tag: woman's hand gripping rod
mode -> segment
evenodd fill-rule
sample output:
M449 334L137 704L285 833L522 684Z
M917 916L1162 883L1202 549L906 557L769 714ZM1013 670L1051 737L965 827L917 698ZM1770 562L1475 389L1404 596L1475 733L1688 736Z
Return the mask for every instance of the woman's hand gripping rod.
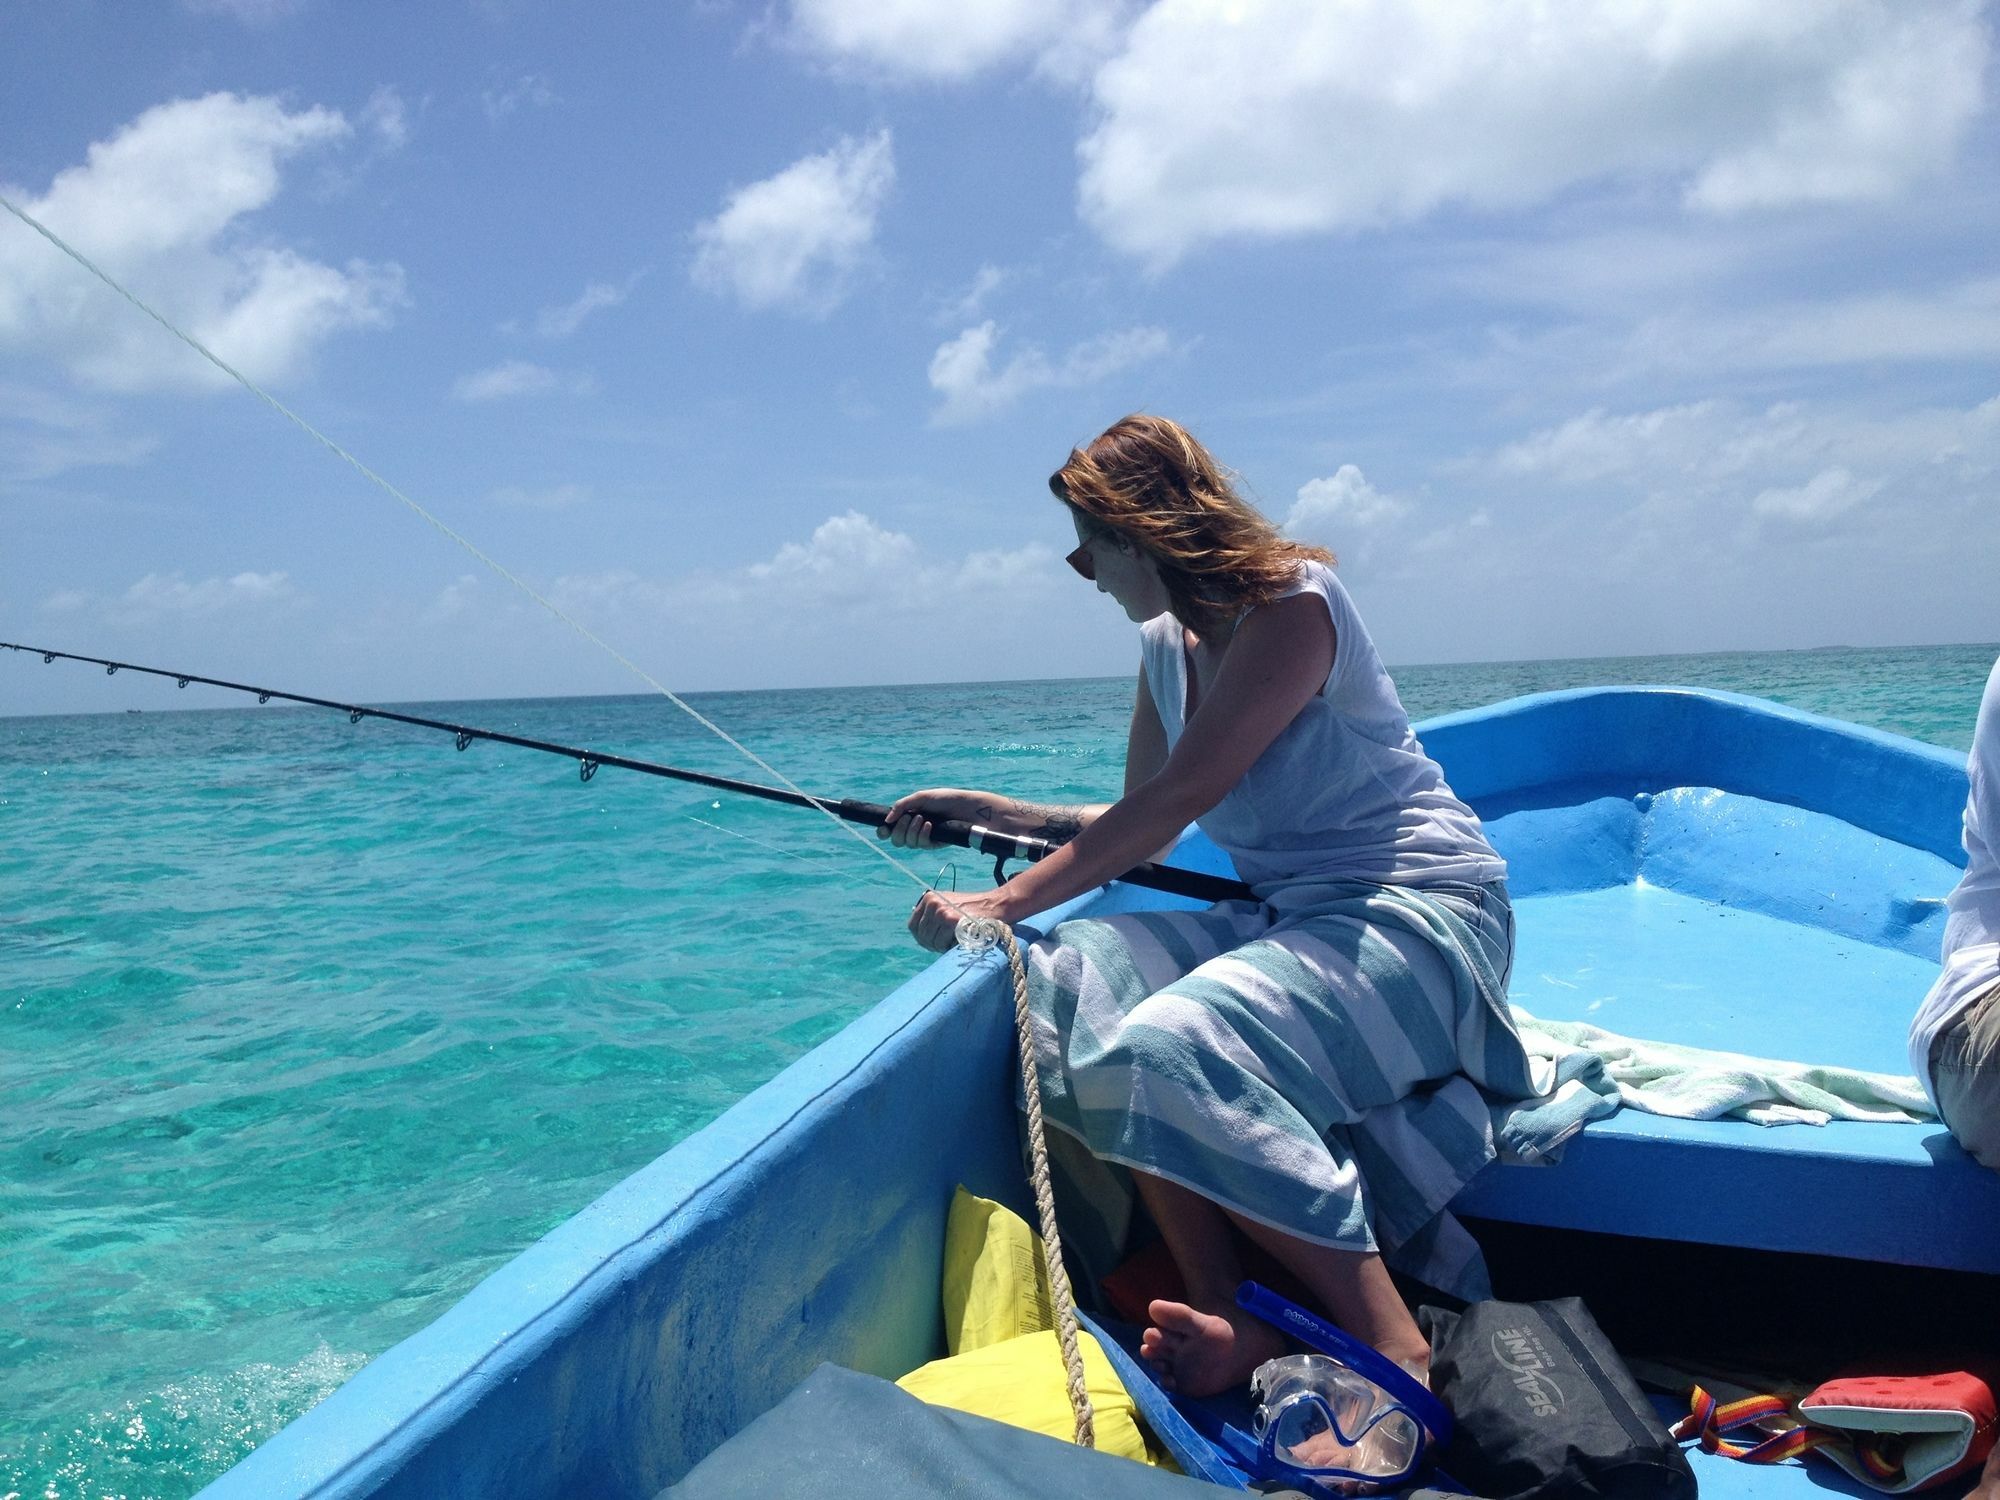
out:
M1007 878L1005 864L1010 860L1035 863L1061 845L1031 836L1008 834L958 819L937 819L928 826L933 842L969 848L993 857L995 882L1004 883ZM1235 899L1255 899L1250 887L1243 881L1146 861L1116 877L1120 881L1211 902ZM891 809L887 805L851 800L822 804L847 821L880 826L886 822Z

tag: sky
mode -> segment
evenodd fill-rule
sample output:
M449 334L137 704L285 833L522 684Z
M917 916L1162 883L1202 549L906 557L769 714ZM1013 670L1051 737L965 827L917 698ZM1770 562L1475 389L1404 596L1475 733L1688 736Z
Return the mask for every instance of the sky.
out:
M1390 664L2000 639L2000 179L1991 6L1954 0L829 0L541 5L522 0L184 0L147 6L51 0L0 8L0 193L631 662L675 690L1107 675L1133 670L1135 628L1060 562L1074 538L1044 482L1072 448L1135 409L1186 422L1289 533L1328 546ZM0 638L360 702L643 691L629 670L200 357L12 216L0 214ZM225 701L0 652L0 713L98 711Z

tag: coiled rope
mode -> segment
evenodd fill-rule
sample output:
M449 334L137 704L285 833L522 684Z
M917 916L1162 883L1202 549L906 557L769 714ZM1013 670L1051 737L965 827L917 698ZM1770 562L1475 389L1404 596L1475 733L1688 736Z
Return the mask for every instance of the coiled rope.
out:
M872 853L927 891L933 888L744 745L492 557L164 316L2 193L0 206L149 318L522 593L618 663L743 756L811 804ZM961 914L956 936L960 947L970 953L981 952L997 943L1004 945L1014 981L1016 1027L1027 1110L1031 1172L1060 1343L1079 1445L1094 1446L1094 1421L1080 1353L1074 1301L1062 1258L1047 1162L1038 1073L1032 1043L1026 974L1016 939L1006 925L990 919L971 919ZM944 892L936 892L949 908L959 910Z

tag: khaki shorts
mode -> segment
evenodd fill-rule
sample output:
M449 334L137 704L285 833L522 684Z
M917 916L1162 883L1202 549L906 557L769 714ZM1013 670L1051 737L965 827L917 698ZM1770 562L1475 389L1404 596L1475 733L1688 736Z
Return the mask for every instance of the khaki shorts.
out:
M1967 1151L1985 1166L2000 1172L2000 985L1992 986L1938 1032L1931 1049L1931 1071L1942 1120Z

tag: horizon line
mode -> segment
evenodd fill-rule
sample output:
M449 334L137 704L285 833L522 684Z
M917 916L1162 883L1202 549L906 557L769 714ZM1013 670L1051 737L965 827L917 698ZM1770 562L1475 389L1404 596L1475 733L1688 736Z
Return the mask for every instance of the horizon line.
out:
M1847 652L1927 651L1976 648L2000 652L2000 642L1959 641L1892 645L1839 644L1803 647L1755 648L1523 658L1487 658L1385 665L1392 678L1400 672L1480 667L1541 666L1613 661L1658 661L1705 657L1813 655ZM781 686L674 690L679 697L708 698L742 694L771 694L929 688L950 688L1129 680L1129 673L860 683L802 684ZM396 707L446 704L642 700L660 698L662 694L644 690L635 692L533 694L522 696L427 697L404 699L349 699L355 706ZM182 713L239 711L247 706L262 709L307 707L312 705L278 704L152 709L117 708L15 712L0 707L0 719L109 716L130 713Z

